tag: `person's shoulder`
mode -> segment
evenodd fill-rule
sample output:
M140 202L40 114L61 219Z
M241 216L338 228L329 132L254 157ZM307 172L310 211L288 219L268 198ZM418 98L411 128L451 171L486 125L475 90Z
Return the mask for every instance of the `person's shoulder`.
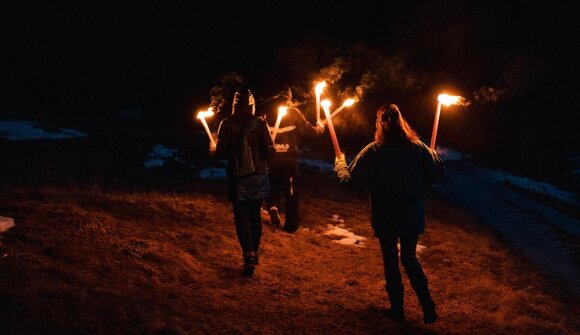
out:
M376 154L380 148L380 147L377 143L373 141L365 146L361 151L361 154L366 154L371 153Z

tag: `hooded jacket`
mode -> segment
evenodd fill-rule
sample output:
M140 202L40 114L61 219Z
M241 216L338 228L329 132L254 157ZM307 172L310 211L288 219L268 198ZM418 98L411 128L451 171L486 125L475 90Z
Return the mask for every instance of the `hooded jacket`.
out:
M249 201L262 199L269 196L269 186L267 182L268 169L266 161L267 157L275 152L272 140L269 133L267 123L262 119L248 113L236 112L221 122L218 130L217 151L218 155L226 155L227 161L228 198L233 201Z

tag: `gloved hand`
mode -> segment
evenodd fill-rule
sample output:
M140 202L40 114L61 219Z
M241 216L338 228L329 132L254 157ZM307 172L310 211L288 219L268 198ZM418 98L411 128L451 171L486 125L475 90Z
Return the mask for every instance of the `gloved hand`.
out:
M319 120L320 121L317 121L315 129L316 133L319 134L319 135L324 133L325 129L324 123L323 122Z
M335 158L335 166L342 163L342 164L346 164L346 159L344 153L341 153L340 156L336 157Z

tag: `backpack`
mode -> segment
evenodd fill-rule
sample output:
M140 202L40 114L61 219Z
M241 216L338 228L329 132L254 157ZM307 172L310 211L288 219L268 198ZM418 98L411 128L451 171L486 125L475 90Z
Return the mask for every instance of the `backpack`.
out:
M232 172L234 176L239 177L248 175L254 172L257 168L254 159L254 151L250 143L250 136L258 124L258 119L254 118L249 121L249 123L243 123L236 129L238 133L233 135L237 137L235 142L236 148L234 154L232 168L233 166Z

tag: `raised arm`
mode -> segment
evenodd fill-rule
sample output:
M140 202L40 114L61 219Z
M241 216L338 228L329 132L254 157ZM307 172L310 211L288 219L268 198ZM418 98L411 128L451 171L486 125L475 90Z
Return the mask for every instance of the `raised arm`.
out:
M296 125L299 131L305 134L314 136L315 135L319 135L323 133L324 131L324 126L321 124L317 124L316 126L312 126L312 124L308 122L302 112L296 107L292 107L292 109L295 113L296 121Z

